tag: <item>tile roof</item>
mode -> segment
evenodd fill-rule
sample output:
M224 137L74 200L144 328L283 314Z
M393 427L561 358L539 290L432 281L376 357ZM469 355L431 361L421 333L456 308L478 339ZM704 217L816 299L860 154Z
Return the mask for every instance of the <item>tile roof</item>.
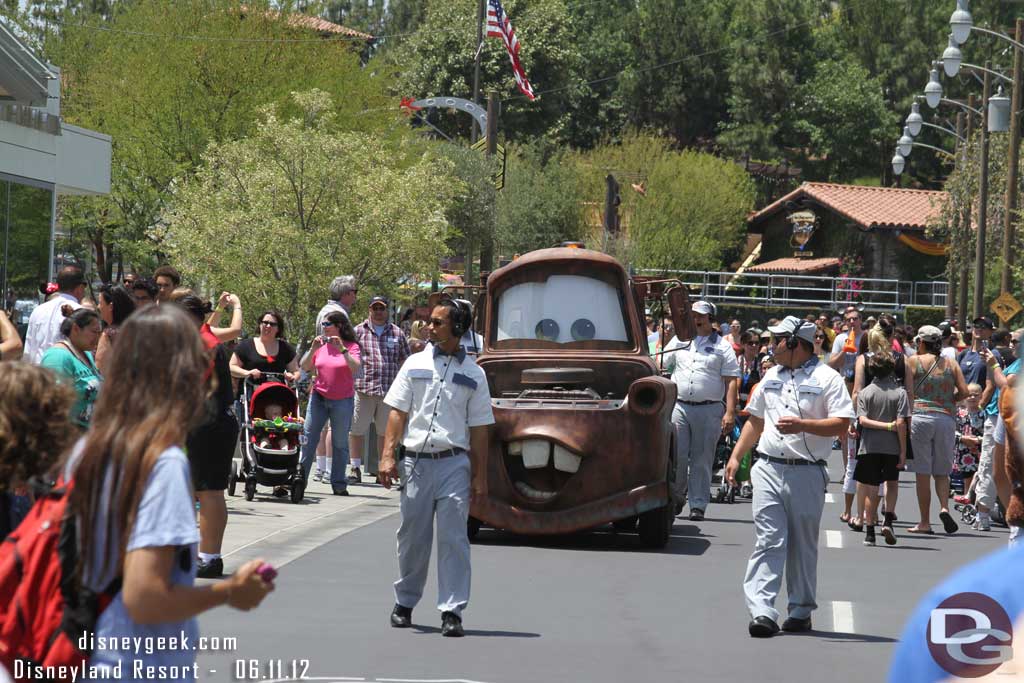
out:
M749 273L799 273L810 274L822 272L839 266L841 262L839 258L796 258L788 257L754 265L745 270Z
M748 225L753 226L784 209L787 203L807 198L814 201L853 221L864 228L923 230L940 216L943 205L950 200L947 192L883 187L858 186L827 183L805 182L795 190L752 215L748 220Z
M362 39L368 41L374 40L374 36L316 17L297 12L287 13L287 22L290 27L310 30L325 34L333 34ZM269 18L279 18L281 13L275 10L264 10L262 15ZM243 15L250 10L245 4L240 7Z
M338 34L350 37L361 38L368 41L374 39L373 36L326 20L321 18L297 13L292 13L288 15L288 25L295 27L308 29L323 33L327 33Z

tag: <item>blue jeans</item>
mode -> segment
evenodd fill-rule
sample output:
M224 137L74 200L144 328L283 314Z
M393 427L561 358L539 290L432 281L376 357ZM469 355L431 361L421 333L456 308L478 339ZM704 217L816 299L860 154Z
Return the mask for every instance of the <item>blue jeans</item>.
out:
M336 492L347 489L346 469L349 462L349 447L348 438L354 410L354 398L331 400L324 397L314 390L310 396L306 414L302 441L301 462L304 478L308 481L317 446L325 425L329 418L332 430L331 447L332 452L331 485Z

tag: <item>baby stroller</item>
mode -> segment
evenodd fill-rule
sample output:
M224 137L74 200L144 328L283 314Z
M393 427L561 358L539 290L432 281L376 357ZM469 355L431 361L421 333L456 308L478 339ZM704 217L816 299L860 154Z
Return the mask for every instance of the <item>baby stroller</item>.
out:
M724 469L732 453L734 447L739 437L739 427L734 427L733 431L728 434L721 436L717 444L712 468L714 481L714 473L718 473L719 487L714 498L714 502L731 504L735 502L736 497L745 493L740 486L731 486L726 482ZM741 462L741 466L737 473L737 482L749 481L750 456L748 452Z
M229 479L229 495L235 495L236 484L240 481L244 482L244 494L247 501L253 500L257 491L257 485L288 488L291 503L300 503L304 497L305 483L299 463L300 437L303 431L303 423L299 410L299 401L296 389L287 385L282 375L265 373L258 382L246 378L243 382L242 409L242 452L241 467L234 463ZM280 406L282 415L270 419L267 410L271 406Z

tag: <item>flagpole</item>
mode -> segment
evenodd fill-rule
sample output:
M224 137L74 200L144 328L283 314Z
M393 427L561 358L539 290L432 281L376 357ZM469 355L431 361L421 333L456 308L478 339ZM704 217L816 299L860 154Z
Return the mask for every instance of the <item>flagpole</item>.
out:
M484 38L484 24L486 17L486 0L478 0L478 21L477 42L475 52L475 58L472 101L476 104L480 105L479 94L480 70L481 66L482 50L482 46ZM474 125L471 129L471 142L475 143L477 140L477 129Z

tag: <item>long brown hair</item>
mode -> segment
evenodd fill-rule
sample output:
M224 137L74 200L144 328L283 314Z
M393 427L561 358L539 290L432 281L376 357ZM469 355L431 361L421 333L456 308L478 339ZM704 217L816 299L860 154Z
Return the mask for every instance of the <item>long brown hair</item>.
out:
M201 377L207 366L205 349L194 323L189 315L176 306L148 306L133 314L120 329L115 341L113 354L74 476L76 482L70 503L80 522L80 548L77 580L82 581L82 567L98 566L89 561L89 556L98 557L101 575L111 568L111 558L116 558L114 567L119 575L123 564L125 551L147 480L159 456L168 448L183 444L190 429L201 416L204 405ZM108 471L112 479L105 547L97 547L93 520L99 516ZM118 539L119 548L110 547L113 538Z

